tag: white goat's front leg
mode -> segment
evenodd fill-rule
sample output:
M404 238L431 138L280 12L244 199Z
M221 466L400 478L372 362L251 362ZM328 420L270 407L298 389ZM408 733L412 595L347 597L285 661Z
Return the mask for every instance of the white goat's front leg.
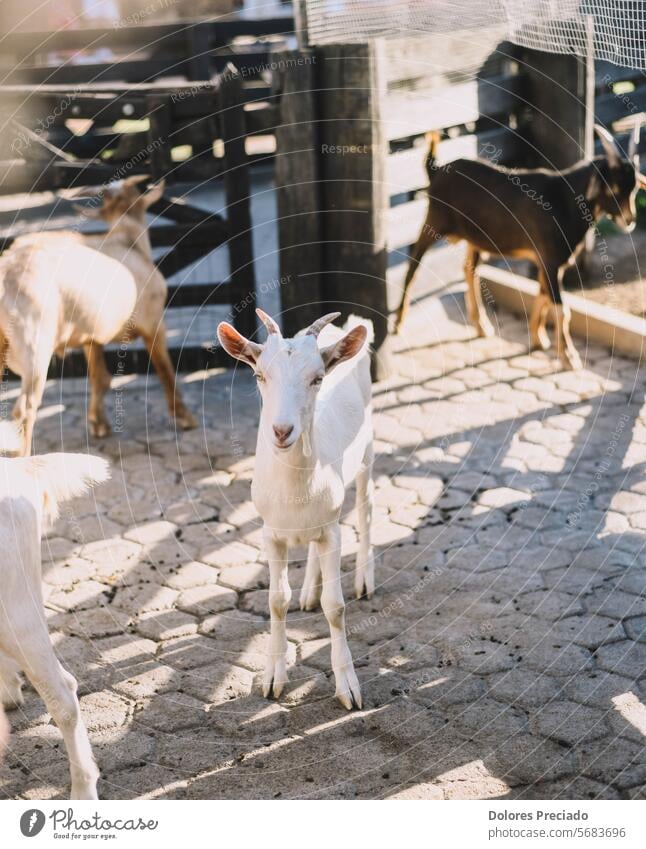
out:
M321 597L321 572L319 558L318 546L317 542L310 542L309 547L304 579L300 595L300 606L301 610L308 611L314 610L318 605Z
M22 691L22 683L20 675L20 668L16 662L8 655L0 650L0 703L6 708L10 710L21 706L24 702Z
M355 577L355 589L356 597L360 598L365 594L367 598L371 598L374 592L375 584L375 576L374 557L370 539L374 493L374 483L372 479L373 449L371 444L366 453L362 467L356 478L356 504L359 544L356 562Z
M263 693L265 697L273 696L279 698L287 681L286 667L287 657L286 617L291 597L291 591L288 580L287 546L285 542L275 539L271 533L266 531L264 535L265 547L269 563L270 578L269 599L271 626L270 647L263 679Z
M321 599L322 607L330 628L331 644L331 661L336 683L336 696L344 707L349 710L354 707L362 708L361 694L345 632L345 607L341 583L341 533L338 523L326 528L319 542L319 553L322 578L322 594Z
M73 676L62 667L53 650L44 620L33 622L30 633L16 634L15 659L24 666L25 673L41 697L63 737L68 755L71 778L71 799L98 799L96 787L99 772L93 757L88 735L81 715L77 692L77 683Z

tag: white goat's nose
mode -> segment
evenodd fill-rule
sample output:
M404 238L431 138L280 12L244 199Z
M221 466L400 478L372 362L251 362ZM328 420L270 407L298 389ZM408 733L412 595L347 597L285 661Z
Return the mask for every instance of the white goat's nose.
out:
M273 425L273 431L276 437L277 441L282 443L286 441L292 433L294 429L294 425Z

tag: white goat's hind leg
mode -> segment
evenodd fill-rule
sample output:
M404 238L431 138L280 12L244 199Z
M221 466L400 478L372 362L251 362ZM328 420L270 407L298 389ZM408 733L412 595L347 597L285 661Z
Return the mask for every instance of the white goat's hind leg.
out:
M316 608L320 602L321 592L321 574L318 549L318 544L310 541L304 579L300 595L300 609L306 611L310 611Z
M20 675L20 666L9 656L0 650L0 703L7 709L19 708L24 702L22 691L22 683Z
M367 452L361 469L357 476L356 483L356 504L359 544L356 562L355 577L355 593L357 598L361 598L365 594L367 598L371 598L374 592L375 583L374 566L374 556L370 540L372 513L374 498L374 483L372 479L373 450L371 445Z
M341 533L338 523L325 531L319 543L319 552L322 577L322 607L330 628L331 642L331 661L336 683L336 696L344 707L349 710L355 707L362 708L361 694L345 632L345 607L341 583Z
M46 381L47 365L41 373L36 370L23 374L21 382L21 394L16 404L17 414L15 409L14 411L22 432L22 443L21 456L27 456L31 454L33 431L38 410L41 403ZM36 363L34 369L38 368Z
M291 597L291 592L288 580L287 544L273 538L271 534L265 533L265 547L269 563L270 577L269 602L271 621L270 645L263 680L263 694L266 698L272 695L276 698L280 696L287 681L286 667L287 657L286 617Z
M99 775L81 713L77 695L77 683L73 676L62 667L53 651L45 623L41 620L29 636L24 635L19 644L25 673L41 697L63 737L68 755L71 775L71 799L98 799L96 785Z

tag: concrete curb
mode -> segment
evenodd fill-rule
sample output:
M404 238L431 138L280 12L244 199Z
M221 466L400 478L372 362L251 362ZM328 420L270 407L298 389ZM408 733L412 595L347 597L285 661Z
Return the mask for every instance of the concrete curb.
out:
M640 318L570 293L565 293L565 299L571 310L571 330L573 334L609 348L615 353L639 360L646 354L646 320ZM528 317L530 312L533 299L538 292L538 282L486 264L478 267L485 302L501 306L516 314Z

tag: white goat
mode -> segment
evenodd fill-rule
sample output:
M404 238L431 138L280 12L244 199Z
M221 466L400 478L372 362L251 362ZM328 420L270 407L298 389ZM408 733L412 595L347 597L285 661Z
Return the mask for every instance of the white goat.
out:
M21 390L12 414L22 430L21 455L29 455L36 414L41 402L51 358L54 353L63 355L68 348L84 346L87 350L109 342L117 337L134 309L137 294L134 278L123 265L91 248L67 240L62 251L56 242L45 239L41 241L18 243L0 258L0 375L6 365L21 378ZM91 422L96 422L97 411L92 397L88 417ZM93 370L90 360L90 375Z
M112 188L104 189L102 206L82 209L86 216L105 220L110 227L107 233L94 235L68 231L30 234L17 238L6 255L13 272L11 284L0 294L4 315L0 315L0 332L7 336L7 327L12 327L14 337L8 346L30 347L29 356L39 359L39 372L43 371L42 361L51 357L53 336L57 352L63 353L65 348L83 346L87 360L91 391L88 419L94 436L105 437L110 431L104 408L104 397L112 381L106 366L102 347L111 341L128 342L141 336L164 389L170 413L180 428L187 429L197 426L195 419L183 402L167 347L164 314L167 295L166 281L154 264L146 220L146 210L162 196L163 182L141 195L135 185L146 177L133 177ZM16 272L23 266L36 266L39 276L26 269L26 279ZM90 258L89 249L99 252L104 262ZM25 384L25 364L16 363ZM47 289L47 296L56 302L43 303L45 292L36 291ZM20 292L20 302L15 301L17 288ZM16 371L9 358L8 365Z
M263 681L264 696L279 697L286 682L286 613L292 596L288 581L288 546L309 543L305 578L300 598L301 609L312 609L320 599L331 633L331 660L336 682L336 696L347 709L362 706L361 694L345 632L345 608L341 584L341 535L339 520L347 486L355 479L359 537L355 579L355 594L371 596L374 590L374 563L370 540L370 530L373 489L371 474L373 459L370 368L368 346L368 323L355 323L347 333L329 325L340 313L327 314L293 339L283 339L276 323L260 309L256 311L270 333L264 346L246 339L225 321L218 326L218 337L226 352L253 367L262 400L252 492L253 501L264 523L264 538L270 573L269 603L271 618L270 650Z
M0 700L6 708L18 707L23 702L19 672L23 671L39 694L63 736L70 763L72 799L97 799L96 784L99 775L82 718L76 691L76 679L62 667L53 650L46 623L41 590L41 532L44 524L56 518L59 503L82 493L90 486L109 478L109 465L102 458L80 454L48 454L26 458L0 458L0 546L3 552L0 562Z

